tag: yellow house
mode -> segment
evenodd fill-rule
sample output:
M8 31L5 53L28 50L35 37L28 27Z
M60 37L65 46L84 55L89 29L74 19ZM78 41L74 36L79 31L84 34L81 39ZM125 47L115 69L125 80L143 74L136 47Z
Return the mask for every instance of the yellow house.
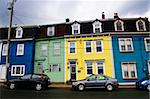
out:
M109 35L103 36L105 35L87 36L80 35L76 36L69 36L65 38L65 53L66 51L65 60L65 81L72 80L72 81L76 80L80 80L83 79L92 74L101 74L101 73L111 77L115 77L113 61L112 45L111 38Z

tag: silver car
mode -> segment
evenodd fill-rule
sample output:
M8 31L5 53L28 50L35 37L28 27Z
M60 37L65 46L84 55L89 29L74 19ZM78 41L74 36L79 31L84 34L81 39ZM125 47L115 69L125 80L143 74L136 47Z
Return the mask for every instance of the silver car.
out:
M105 75L100 74L98 75L93 75L95 74L91 75L85 79L73 82L72 84L72 88L76 90L82 91L88 88L105 88L109 91L112 91L113 89L117 89L119 84L118 83L117 79L112 78Z

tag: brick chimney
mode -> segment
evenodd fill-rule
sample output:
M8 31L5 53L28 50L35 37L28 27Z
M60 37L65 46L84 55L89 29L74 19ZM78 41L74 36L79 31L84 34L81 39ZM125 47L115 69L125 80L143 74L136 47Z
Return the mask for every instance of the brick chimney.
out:
M103 11L102 14L102 19L105 19L105 15Z

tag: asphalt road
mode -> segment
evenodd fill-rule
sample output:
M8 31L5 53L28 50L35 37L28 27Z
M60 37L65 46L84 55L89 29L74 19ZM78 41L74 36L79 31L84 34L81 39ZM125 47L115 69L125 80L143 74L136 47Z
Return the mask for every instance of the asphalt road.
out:
M98 89L94 90L95 89L90 90L82 91L84 92L75 91L71 89L66 89L50 88L47 90L40 91L36 91L31 89L19 89L11 90L7 88L3 87L0 87L0 99L150 99L150 92L145 91L141 90L131 89L122 89L116 90L112 92L107 92L107 91L102 89Z

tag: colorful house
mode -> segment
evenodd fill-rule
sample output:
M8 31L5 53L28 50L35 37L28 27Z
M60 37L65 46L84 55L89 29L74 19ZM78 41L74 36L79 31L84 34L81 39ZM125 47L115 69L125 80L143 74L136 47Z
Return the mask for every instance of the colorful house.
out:
M33 73L33 69L34 49L34 38L36 31L35 26L33 29L33 26L29 26L27 27L21 27L13 28L11 34L10 46L9 53L10 51L9 58L10 64L8 68L8 79L14 79L14 78L22 76L26 74ZM1 65L3 69L0 70L6 69L6 65L7 45L7 29L2 29L1 32L1 34L4 39L2 40L1 47L2 47L1 52L2 52L1 57L1 61L0 65ZM4 70L3 73L3 78L5 73L6 76L6 70Z
M64 82L65 77L64 74L64 66L65 60L64 55L65 57L64 45L64 41L63 36L65 32L65 24L55 24L53 25L48 25L40 26L40 28L38 30L38 34L36 35L35 50L35 55L34 64L35 62L34 68L34 72L37 73L44 73L49 76L52 82Z
M135 84L135 81L141 79L147 75L150 70L150 39L149 35L150 33L148 29L149 29L148 23L148 19L146 18L138 18L126 19L122 19L116 18L114 21L114 32L111 34L112 38L113 53L114 57L115 72L116 78L120 83L121 84Z
M78 22L76 21L72 23L68 24L68 26L67 30L68 35L65 35L65 54L66 52L65 59L65 81L72 81L79 80L83 79L92 74L104 74L111 77L115 77L114 72L113 58L112 51L112 45L111 38L109 35L109 33L101 33L105 30L102 30L102 21L97 19L93 21Z

